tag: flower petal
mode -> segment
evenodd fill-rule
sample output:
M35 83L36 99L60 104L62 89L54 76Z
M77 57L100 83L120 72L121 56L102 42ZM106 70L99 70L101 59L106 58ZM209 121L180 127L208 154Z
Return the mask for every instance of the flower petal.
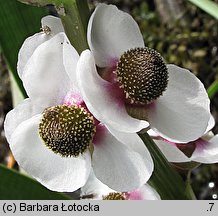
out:
M184 154L176 145L176 144L167 143L167 142L160 140L154 140L156 144L167 159L170 162L180 163L181 162L188 162L192 160Z
M106 185L102 183L102 182L98 180L94 174L93 170L91 169L89 178L88 179L86 183L81 189L80 191L81 191L80 195L82 199L87 199L83 197L89 196L87 197L91 196L91 199L96 199L100 200L103 198L101 197L107 195L111 192L115 192Z
M64 32L64 31L60 18L59 18L52 16L48 15L50 16L43 17L41 21L42 25L42 27L47 26L49 27L51 31L50 34L45 34L44 32L36 33L36 34L32 36L27 38L24 42L20 50L19 51L18 58L18 62L17 67L18 75L19 75L21 79L24 71L24 68L30 58L37 47L48 40L55 35L60 32Z
M159 134L164 138L173 142L180 143L184 143L192 141L197 139L203 135L207 127L208 122L210 117L209 104L210 102L206 91L203 85L192 73L187 70L181 68L174 65L168 65L169 77L169 81L167 89L160 98L159 98L153 103L148 112L148 117L151 128Z
M211 113L210 116L210 117L207 128L205 132L205 134L208 133L211 129L212 131L212 129L215 125L215 120L213 116L212 115Z
M145 185L140 188L139 189L139 193L140 191L144 200L159 200L161 199L160 196L154 188L147 184L145 184Z
M196 148L192 155L191 159L194 161L202 163L210 164L211 163L218 163L218 134L208 141L205 141L200 143L196 142Z
M77 63L79 59L79 55L75 48L73 46L68 43L64 43L63 46L63 63L66 71L71 81L72 85L73 88L78 92L79 90L77 78L76 71Z
M42 32L39 33L36 33L36 34L32 36L27 38L22 45L22 46L19 51L18 56L18 60L17 67L18 75L20 76L21 80L23 75L24 69L28 61L37 47L51 38L51 36L47 35Z
M55 36L46 42L37 47L33 54L26 65L24 72L22 77L24 86L27 92L27 93L34 103L46 107L59 104L63 102L65 96L69 90L71 84L68 76L65 70L63 63L63 43L67 43L68 41L64 33L60 33Z
M80 89L81 93L86 104L91 113L100 121L111 127L115 128L118 130L128 132L135 132L139 131L144 128L148 127L148 122L144 121L133 118L127 114L124 104L117 94L113 94L113 85L110 83L102 79L98 74L95 66L94 59L90 51L86 49L81 55L78 63L77 70L78 82Z
M129 199L132 200L159 200L161 199L159 195L155 189L149 185L147 184L144 185L138 189L129 193Z
M59 155L54 153L49 149L45 145L39 136L38 131L38 125L42 115L37 115L23 122L17 127L12 136L11 139L10 147L15 158L20 166L30 175L36 179L42 184L51 190L62 192L72 192L83 186L86 182L88 178L90 172L91 162L90 153L88 152L77 158L71 157L62 157Z
M9 143L10 143L11 136L19 124L37 114L41 113L43 110L43 108L35 106L34 106L29 98L28 98L24 100L12 110L7 114L5 119L4 124L5 135Z
M111 66L114 60L119 59L122 54L126 51L132 48L140 47L144 47L143 37L137 24L133 18L128 14L124 12L119 10L116 6L103 4L99 4L96 8L91 17L89 21L87 35L89 46L94 55L96 63L99 67Z
M94 140L94 149L92 159L93 165L93 169L96 176L101 182L105 184L112 189L118 191L130 191L135 189L145 184L151 175L147 168L147 161L138 152L131 149L126 145L122 143L113 136L102 124L97 126L97 133L102 133L99 140Z
M135 133L127 133L119 131L109 127L107 127L111 134L118 140L132 150L140 154L145 162L146 164L146 169L148 177L146 178L149 178L150 177L152 172L153 172L154 166L152 158L149 151L148 150L144 143L139 136Z

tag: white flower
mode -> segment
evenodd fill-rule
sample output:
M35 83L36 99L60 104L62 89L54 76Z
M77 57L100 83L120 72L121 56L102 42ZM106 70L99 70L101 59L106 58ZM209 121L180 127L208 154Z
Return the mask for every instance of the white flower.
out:
M153 139L162 152L168 160L170 162L180 163L183 162L191 162L191 161L208 164L213 163L218 163L218 135L213 136L215 135L210 131L214 126L215 122L213 117L211 116L207 129L203 135L199 138L194 141L187 143L176 143L168 141L162 138L157 134L150 130L149 129L149 133L153 138Z
M91 52L87 50L82 53L78 66L80 70L79 79L79 84L82 95L90 111L101 121L121 131L132 132L136 132L148 126L148 122L153 130L157 132L163 137L174 142L178 142L185 143L196 139L205 131L210 114L209 109L209 99L202 83L189 71L173 65L165 65L160 55L155 51L145 47L141 33L137 24L130 15L119 10L115 6L102 4L99 4L89 20L87 37ZM143 113L142 119L148 120L145 121L130 117L127 113L127 109L136 108ZM95 63L100 69L97 74Z
M97 179L92 170L88 179L87 182L81 189L80 195L81 199L85 199L104 200L160 200L160 197L156 190L147 184L146 184L135 190L130 192L118 192L113 190L103 183Z
M51 190L60 191L67 191L71 192L83 186L89 177L91 165L97 177L103 182L115 190L119 190L123 191L132 190L139 187L147 182L153 170L153 164L152 159L148 151L139 137L135 134L119 132L100 123L92 115L87 108L82 98L77 85L77 73L81 73L76 67L79 56L68 40L64 32L53 32L52 24L55 24L57 18L50 17L46 24L51 32L47 35L40 33L28 38L24 43L20 51L18 69L26 91L29 97L7 114L5 122L5 130L6 136L13 154L19 165L30 175L36 179L42 184Z

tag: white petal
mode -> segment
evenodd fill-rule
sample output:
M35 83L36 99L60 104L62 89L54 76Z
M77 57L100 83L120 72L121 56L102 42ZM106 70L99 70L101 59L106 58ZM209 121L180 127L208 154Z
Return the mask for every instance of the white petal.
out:
M121 98L118 98L120 94L113 94L113 84L110 83L102 79L97 73L93 57L90 51L86 49L81 55L78 64L77 71L78 81L81 93L86 104L91 113L100 121L118 130L128 132L135 132L139 131L144 128L148 127L148 122L144 121L133 118L128 115L125 108L124 103Z
M127 133L119 131L109 127L107 127L111 134L118 140L132 150L140 154L145 162L146 164L146 169L148 177L148 179L153 171L154 167L154 166L152 158L147 148L141 138L135 133Z
M167 89L160 98L156 100L149 110L148 115L149 121L151 128L159 134L164 138L173 142L180 143L186 143L197 139L203 135L207 127L208 122L210 117L209 104L210 102L206 91L202 83L192 73L187 70L181 68L174 65L168 65L169 77L169 81Z
M108 195L111 192L115 192L115 191L111 189L106 185L102 183L102 182L98 180L94 174L93 170L91 169L90 175L86 183L81 189L80 191L81 191L80 195L81 197L86 196L92 195L94 196L90 199L102 199L102 196Z
M212 115L211 113L210 116L210 117L207 128L205 132L205 134L208 133L211 129L212 131L212 129L215 125L215 120L213 116Z
M27 38L22 45L22 46L19 51L18 56L18 60L17 67L18 75L20 76L21 80L23 75L24 69L28 61L37 47L51 38L51 36L49 35L47 35L42 32L38 33L36 33L36 34L32 36Z
M61 32L64 32L64 29L60 18L53 16L49 15L44 17L41 19L42 28L47 26L48 27L49 27L51 31L50 34L51 36L55 36L57 34Z
M70 92L69 90L66 96L65 97L65 101L64 99L65 104L71 105L74 104L81 104L83 101L78 85L77 74L76 75L77 64L79 59L79 55L75 48L68 42L63 44L63 62L66 72L68 75L70 79L71 83L71 87Z
M63 102L65 96L70 88L70 81L63 64L63 43L67 43L68 41L64 33L59 33L51 39L37 47L33 54L26 65L25 70L23 74L23 80L24 86L27 92L27 93L34 103L46 107L59 104Z
M101 182L105 184L112 189L118 191L130 191L135 189L145 184L151 175L148 171L147 166L150 166L144 158L138 152L131 149L126 145L117 140L106 128L101 125L100 134L101 132L100 139L94 141L94 150L92 158L93 165L93 169L96 176ZM98 125L96 134L98 134L100 125Z
M34 106L29 98L28 98L24 100L12 110L7 114L5 119L4 126L5 134L8 141L10 143L11 136L19 124L35 115L41 113L43 110L43 108L41 107Z
M114 60L119 59L122 54L126 51L132 48L140 47L144 47L143 38L141 34L138 26L134 19L128 14L122 11L118 10L116 6L103 4L99 4L96 8L91 17L89 21L87 35L89 46L93 53L95 58L96 64L101 67L111 66Z
M32 36L27 38L24 42L20 50L19 51L18 58L18 62L17 67L18 73L21 79L24 71L24 68L30 58L37 47L43 43L50 39L55 35L60 32L64 32L64 31L60 18L48 15L48 16L42 18L41 23L42 23L42 27L48 26L49 27L51 31L50 34L46 34L42 32L36 34Z
M159 200L161 199L160 196L154 188L147 184L145 185L140 188L139 187L139 191L140 191L142 195L144 200Z
M181 150L178 149L176 145L172 143L172 144L165 142L161 140L154 140L156 144L167 159L170 162L180 163L181 162L188 162L192 160L186 156Z
M42 184L51 190L62 192L64 191L68 192L72 192L83 186L86 182L88 178L90 171L91 162L90 156L89 152L88 152L77 158L71 157L68 158L57 155L47 148L39 136L38 131L38 125L42 115L37 115L23 122L17 127L11 138L10 147L15 158L20 166L30 175L36 179Z
M64 43L63 46L63 63L66 71L72 83L72 85L75 90L75 91L79 91L78 88L79 90L78 84L76 72L77 63L79 59L79 55L75 48L69 43Z
M207 164L214 163L218 163L218 134L208 141L202 142L199 146L197 142L196 148L192 155L192 160L197 162L204 163L209 163Z
M138 189L129 193L129 199L132 200L159 200L161 199L159 195L155 189L149 185L147 184L144 185Z

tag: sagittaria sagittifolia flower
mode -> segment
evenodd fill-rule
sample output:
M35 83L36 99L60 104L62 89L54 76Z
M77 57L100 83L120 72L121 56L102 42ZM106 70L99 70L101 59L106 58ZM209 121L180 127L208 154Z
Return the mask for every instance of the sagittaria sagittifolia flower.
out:
M82 53L78 66L81 72L79 75L79 85L84 99L90 111L103 122L122 131L135 132L144 128L146 120L149 123L151 128L166 139L175 142L184 143L195 140L205 131L210 117L209 100L206 90L200 80L189 71L174 65L166 64L159 53L154 50L145 47L142 35L137 24L132 17L128 14L119 10L114 5L98 4L89 21L87 36L88 41L91 52L87 50ZM133 124L125 124L123 117L127 112L139 120ZM98 65L98 70L94 66ZM140 112L140 117L136 116ZM136 112L132 112L135 108ZM110 119L106 117L110 115Z

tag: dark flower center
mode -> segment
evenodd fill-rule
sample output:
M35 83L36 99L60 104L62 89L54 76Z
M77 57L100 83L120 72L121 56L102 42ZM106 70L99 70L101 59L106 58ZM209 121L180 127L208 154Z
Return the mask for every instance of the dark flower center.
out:
M124 91L128 100L132 103L147 104L158 98L166 89L168 81L168 73L166 65L163 60L163 59L159 53L152 49L146 47L144 48L138 48L132 49L124 53L121 57L117 65L116 73L117 79L121 87Z
M103 200L126 200L126 196L125 193L115 192L110 192L112 193L107 194L109 195L103 196Z
M58 106L49 107L44 111L43 116L39 125L39 134L46 146L50 149L55 153L59 154L64 157L69 157L71 156L76 157L85 152L89 147L91 143L96 130L93 117L83 108L79 106L75 106L57 105Z

